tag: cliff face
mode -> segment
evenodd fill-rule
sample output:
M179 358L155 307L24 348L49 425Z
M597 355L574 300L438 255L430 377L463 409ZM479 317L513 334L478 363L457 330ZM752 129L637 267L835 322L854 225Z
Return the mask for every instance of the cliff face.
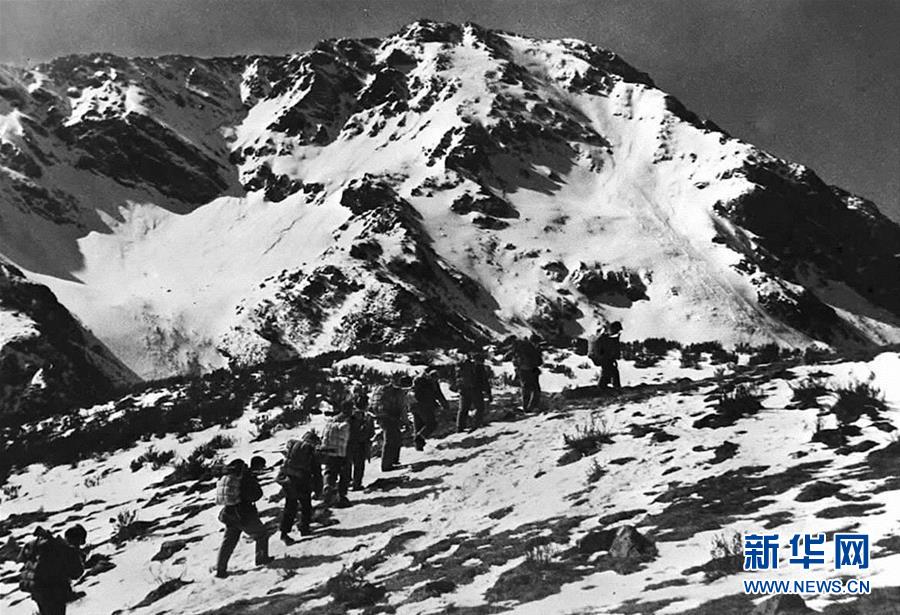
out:
M0 422L17 421L23 418L33 419L91 402L110 394L118 387L134 381L136 376L119 361L59 303L48 287L27 281L19 269L0 260Z
M131 368L147 377L328 350L406 349L492 338L531 328L554 340L592 332L606 320L622 320L627 336L798 345L817 340L840 346L900 341L899 228L869 203L823 183L810 169L775 158L701 120L612 52L575 40L540 40L464 25L417 22L384 39L323 41L307 52L285 57L125 59L106 55L67 57L32 69L0 68L0 252L45 284Z

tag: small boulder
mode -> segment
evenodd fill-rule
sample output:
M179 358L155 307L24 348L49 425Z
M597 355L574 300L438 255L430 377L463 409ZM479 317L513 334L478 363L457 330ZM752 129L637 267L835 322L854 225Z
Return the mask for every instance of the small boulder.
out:
M423 591L430 596L436 597L453 591L456 589L456 585L452 580L446 579L440 579L426 583L423 588Z
M604 551L609 551L616 534L616 529L608 529L606 530L597 530L589 532L579 540L577 545L578 549L581 553L589 554Z
M656 556L658 552L655 543L637 531L635 527L628 525L617 528L615 536L609 549L610 556L617 559L631 559L642 560L651 559Z

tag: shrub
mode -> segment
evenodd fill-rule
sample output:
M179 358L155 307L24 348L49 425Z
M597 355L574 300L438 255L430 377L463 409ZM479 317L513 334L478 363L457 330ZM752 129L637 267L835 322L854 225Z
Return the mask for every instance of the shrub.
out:
M749 414L759 410L762 406L760 400L762 396L761 392L755 386L744 384L738 384L732 388L723 392L720 397L717 406L720 413L729 414Z
M803 362L806 364L817 364L834 358L835 356L833 350L822 348L813 345L805 348L803 352Z
M881 412L887 409L882 392L872 384L871 380L864 382L854 382L844 387L837 388L835 392L837 399L831 410L841 424L855 423L863 414L867 414L873 420L878 420Z
M607 473L605 469L598 463L596 459L593 459L587 473L586 477L586 481L590 484L595 483Z
M597 452L601 449L603 444L608 444L612 442L612 438L606 422L592 417L590 423L577 426L574 433L563 435L565 447L570 450L558 461L561 466L573 462Z
M556 551L552 545L546 544L531 544L528 548L525 554L525 566L533 570L543 570L553 566Z
M199 446L192 451L187 458L178 462L171 473L164 479L163 484L172 484L180 482L208 480L216 474L216 469L222 465L222 459L216 452L223 447L219 446L226 440L230 442L230 438L221 438L217 436L205 444Z
M721 343L717 341L708 341L704 342L692 343L684 346L683 350L690 352L714 354L724 352L724 350Z
M114 532L113 541L119 543L130 540L140 535L143 526L137 522L137 511L128 509L125 509L118 512L115 518L112 520L114 524Z
M210 449L217 450L234 447L234 439L229 436L221 434L217 434L208 442L204 445Z
M761 399L762 395L756 387L744 384L739 384L731 388L727 388L718 394L718 401L714 413L701 418L694 422L693 427L698 428L718 428L734 424L740 418L754 414L762 408Z
M715 535L712 542L711 553L712 558L706 568L705 574L708 581L732 574L743 572L743 540L741 534L733 532Z
M774 362L781 358L781 352L777 344L771 343L752 349L748 362L751 365L760 365Z
M655 355L641 354L634 357L634 367L641 369L652 367L658 364L662 357Z
M291 404L283 407L281 411L273 414L260 414L250 420L255 428L255 432L253 436L253 441L261 441L270 438L274 432L280 429L289 429L308 422L310 418L309 408L304 405L296 405Z
M385 596L387 590L382 586L373 584L365 580L364 576L356 569L345 567L340 572L325 583L325 589L332 597L334 601L349 609L361 608L374 605Z
M169 450L165 451L160 451L151 446L147 451L131 462L130 467L131 471L135 472L139 470L146 464L150 464L153 470L157 470L164 466L169 464L173 460L175 455L174 451Z
M825 380L820 378L809 377L794 385L790 385L793 392L792 400L797 402L797 407L802 408L811 408L818 407L818 398L822 396L827 395L830 391Z
M273 434L274 429L278 421L266 414L261 414L252 418L251 422L254 426L253 437L253 441L261 441L270 438Z
M701 356L700 352L683 349L681 352L680 364L682 368L691 369L698 369L700 366Z
M662 358L670 351L682 348L681 343L663 338L648 338L641 341L626 342L621 344L621 355L624 360L633 360L643 356L649 361L651 357Z

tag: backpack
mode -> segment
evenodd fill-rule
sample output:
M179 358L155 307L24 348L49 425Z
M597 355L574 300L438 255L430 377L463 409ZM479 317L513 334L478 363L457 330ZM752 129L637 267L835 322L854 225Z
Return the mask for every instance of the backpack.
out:
M399 390L392 385L381 385L373 388L370 395L369 402L369 407L372 412L379 416L389 415L393 416L397 414L400 406L399 394Z
M513 360L516 367L523 370L532 370L541 366L543 362L540 351L531 341L525 340L519 340L514 347L514 353Z
M319 449L323 454L341 457L346 456L346 451L350 433L350 426L347 421L329 420L324 424Z
M216 491L216 505L231 506L239 504L241 500L241 474L225 474L218 480Z
M595 366L601 365L603 352L602 335L600 335L591 340L589 349L588 356Z
M61 540L42 528L38 528L36 532L37 538L23 548L20 559L24 564L20 572L19 583L19 588L26 593L31 593L57 585L67 580L61 573L60 566L60 544Z

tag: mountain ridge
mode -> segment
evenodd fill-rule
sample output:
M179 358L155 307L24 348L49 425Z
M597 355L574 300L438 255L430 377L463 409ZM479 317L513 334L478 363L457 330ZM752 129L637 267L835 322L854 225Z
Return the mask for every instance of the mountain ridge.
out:
M381 39L333 39L291 56L236 56L232 58L69 56L24 73L2 68L0 212L0 251L53 290L131 368L146 377L329 351L403 349L476 343L531 329L558 343L591 333L607 320L622 320L629 338L660 336L686 341L769 342L800 347L817 341L842 348L900 342L897 245L900 229L869 202L828 186L806 167L780 160L702 120L611 51L573 39L534 39L479 27L419 21Z

